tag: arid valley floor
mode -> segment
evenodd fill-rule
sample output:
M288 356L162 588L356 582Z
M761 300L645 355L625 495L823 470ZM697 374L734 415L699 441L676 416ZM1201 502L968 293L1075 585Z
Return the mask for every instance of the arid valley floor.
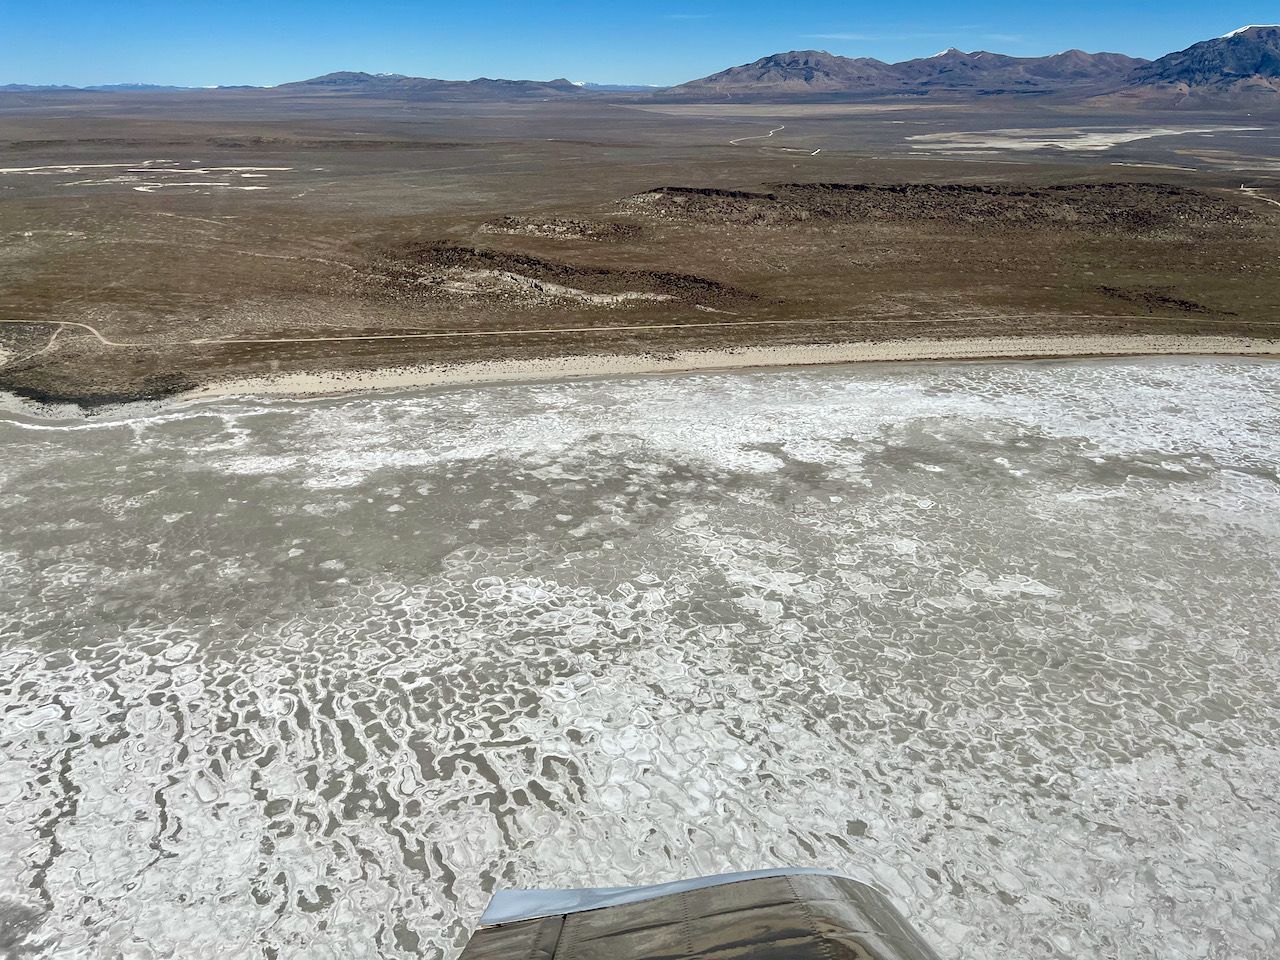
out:
M1209 353L1274 338L1280 323L1280 114L1205 115L1163 109L1126 113L1048 103L869 102L753 105L616 102L429 103L220 91L201 94L9 93L0 107L0 387L31 400L95 406L265 378L324 375L327 388L371 382L369 372L545 357L553 375L561 359L612 356L675 366L690 351L753 349L760 363L777 350L842 348L845 360L867 343L914 341L900 356L946 354L936 341L964 341L963 355L981 354L988 338L1027 337L1019 353L1159 352L1195 334Z

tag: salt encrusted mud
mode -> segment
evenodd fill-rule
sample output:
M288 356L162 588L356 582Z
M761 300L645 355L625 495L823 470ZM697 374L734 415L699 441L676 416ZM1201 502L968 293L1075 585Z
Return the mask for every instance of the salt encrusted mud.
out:
M788 863L841 869L886 891L945 957L1271 957L1276 951L1279 825L1275 624L1280 615L1280 366L1241 359L906 365L537 384L314 401L225 400L85 421L0 420L0 610L0 907L11 951L50 955L454 957L494 886L617 885Z

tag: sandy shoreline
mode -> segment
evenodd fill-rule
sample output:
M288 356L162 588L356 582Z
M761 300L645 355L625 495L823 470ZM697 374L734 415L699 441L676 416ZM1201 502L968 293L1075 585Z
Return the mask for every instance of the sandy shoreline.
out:
M162 399L144 400L86 410L73 404L40 404L0 391L0 412L38 421L71 421L156 412L179 406L224 398L256 396L302 399L404 389L687 373L809 367L867 362L925 362L1142 357L1234 356L1280 359L1280 340L1221 336L1186 336L1136 335L926 339L681 351L661 354L608 354L422 365L364 370L296 373L228 379Z
M1093 357L1222 355L1280 357L1280 340L1217 336L1088 336L928 339L683 351L666 354L634 355L572 355L549 359L507 360L320 373L296 373L222 381L181 396L182 401L242 395L307 397L390 389L668 373L810 366L865 362L975 360Z

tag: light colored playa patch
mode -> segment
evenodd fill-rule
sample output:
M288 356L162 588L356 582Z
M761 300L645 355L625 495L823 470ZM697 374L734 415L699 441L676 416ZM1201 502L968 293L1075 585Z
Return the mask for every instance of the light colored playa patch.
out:
M133 173L189 175L214 175L228 173L238 173L242 175L263 174L270 172L286 172L292 170L292 167L279 167L225 166L223 167L195 167L191 168L175 167L160 169L144 168L129 170Z
M1193 149L1182 149L1174 151L1178 155L1209 167L1231 172L1256 175L1280 170L1280 162L1270 158L1242 154L1219 150L1212 150L1197 147Z
M196 188L217 188L247 191L270 189L264 186L252 185L236 185L224 182L198 181L200 182L175 182L146 184L132 187L137 192L152 193L163 188L181 187Z
M0 174L52 175L77 173L84 170L93 169L126 168L141 168L148 172L152 169L149 164L169 164L178 162L170 160L150 160L140 164L136 162L120 163L51 165L41 166L0 168Z
M17 236L26 239L32 238L38 236L44 236L67 237L77 239L84 239L87 235L84 231L53 229L36 229L32 230L24 230L9 236Z
M1031 151L1057 149L1075 152L1101 152L1122 144L1161 137L1224 132L1247 132L1265 129L1260 127L1226 126L1205 127L1092 127L1037 129L1005 129L975 132L957 132L915 135L907 138L913 149L952 152Z
M874 103L840 104L789 104L697 103L693 104L631 105L629 109L673 116L716 119L722 117L834 117L915 111L926 109L931 111L956 109L960 104Z
M1156 169L1165 169L1190 172L1198 172L1197 168L1191 167L1168 164L1113 161L1110 165L1115 166Z
M237 177L243 179L266 179L272 173L292 171L292 166L201 166L198 161L186 161L186 167L175 160L147 160L141 162L90 164L71 164L0 168L0 174L51 175L74 175L90 171L122 170L121 174L104 178L91 178L62 182L60 186L128 186L140 192L149 193L163 186L215 186L246 190L268 189L263 186L236 186L211 180L196 182L173 182L165 179L171 177Z
M496 293L514 294L530 298L567 300L597 306L616 306L639 301L668 301L674 299L671 295L634 291L625 291L614 294L595 293L529 277L508 271L452 269L446 272L441 287L449 292L467 295L480 295Z
M584 355L514 361L489 361L453 364L432 364L371 370L281 374L273 376L233 379L206 386L186 395L186 399L241 395L311 396L379 389L714 370L835 364L868 361L907 361L1090 356L1173 355L1225 355L1280 356L1280 341L1220 336L1085 336L930 339L687 351L660 356Z
M58 185L63 186L112 185L131 184L137 183L140 179L137 175L126 174L104 179L88 179L64 182Z

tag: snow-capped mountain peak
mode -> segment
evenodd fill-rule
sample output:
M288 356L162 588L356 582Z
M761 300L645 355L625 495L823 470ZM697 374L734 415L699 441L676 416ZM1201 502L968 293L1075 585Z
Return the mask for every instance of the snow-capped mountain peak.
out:
M1241 27L1222 36L1220 39L1229 39L1246 33L1252 30L1259 29L1273 29L1280 28L1280 24L1256 24Z

